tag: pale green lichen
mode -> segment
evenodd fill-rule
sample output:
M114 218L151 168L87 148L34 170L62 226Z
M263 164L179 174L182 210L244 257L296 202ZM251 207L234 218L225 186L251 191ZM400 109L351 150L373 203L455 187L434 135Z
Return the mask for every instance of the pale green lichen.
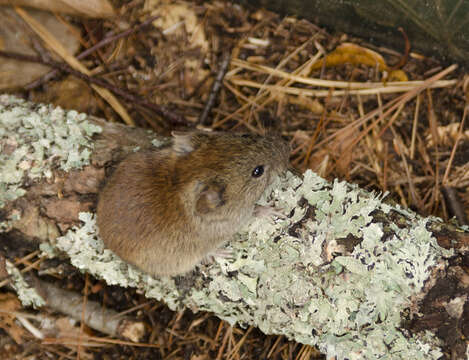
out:
M9 95L0 95L0 208L4 206L6 202L15 200L25 194L23 185L26 180L30 181L40 178L50 178L52 174L52 168L57 166L66 171L88 165L93 143L90 139L93 134L100 132L101 128L88 121L86 114L80 114L75 111L66 111L50 105L37 105ZM8 227L3 223L4 228Z
M38 293L34 287L30 287L26 282L20 272L10 261L6 261L6 269L8 273L11 277L11 285L17 293L19 299L24 306L32 306L35 308L37 308L45 305L45 301Z
M167 144L168 142L169 141L158 139L153 139L151 142L153 146L159 148Z
M415 222L402 230L396 227L394 236L383 243L383 230L381 224L373 223L371 213L377 209L387 214L392 208L388 205L381 206L381 198L371 194L367 194L356 187L335 181L331 186L311 172L306 172L302 185L282 196L282 185L276 189L277 202L289 213L303 196L314 208L314 220L306 220L299 237L284 234L293 222L283 229L279 228L276 233L280 238L276 244L269 244L276 249L265 250L265 245L273 236L272 228L266 222L262 226L254 221L247 230L250 241L254 241L253 254L248 251L247 258L263 258L269 271L259 274L259 285L265 292L259 291L256 301L258 308L253 318L261 318L267 309L259 306L264 299L268 303L274 293L277 300L272 302L290 316L288 322L283 323L275 316L264 323L266 332L282 333L299 341L317 345L330 357L346 358L355 353L357 358L376 358L388 354L390 348L394 358L436 358L441 354L435 346L422 347L418 339L404 339L400 329L401 315L410 304L410 297L419 293L433 266L451 253L439 247L425 226L427 221L414 215L409 218ZM363 241L348 256L337 256L328 264L327 249L340 250L336 240L345 238L349 235L362 237ZM294 331L287 329L294 318ZM318 335L314 336L308 331L314 329ZM237 242L231 242L232 247L237 247ZM298 330L303 329L304 336ZM290 199L286 204L283 199ZM298 267L300 262L304 269Z
M208 310L232 324L255 325L268 334L283 334L302 343L318 346L327 356L342 359L437 359L441 354L438 340L431 332L409 335L401 326L402 317L409 308L413 297L419 295L432 267L443 262L452 252L440 248L426 228L427 220L413 214L409 216L405 227L390 226L392 233L386 235L382 224L375 222L371 212L379 211L385 214L404 211L381 203L382 196L367 193L344 182L328 183L308 170L302 180L289 173L286 178L273 184L260 203L274 205L292 217L284 219L255 219L227 245L234 253L234 259L217 258L211 266L202 266L192 286L182 293L174 278L162 278L154 279L123 262L104 247L97 236L94 215L81 213L80 218L84 224L71 230L57 241L57 246L69 254L74 265L114 284L139 287L147 296L164 300L172 310L185 306L197 310ZM350 236L363 239L353 247L352 253L348 253L343 244ZM307 206L312 206L313 217L304 218ZM299 207L303 198L309 203Z

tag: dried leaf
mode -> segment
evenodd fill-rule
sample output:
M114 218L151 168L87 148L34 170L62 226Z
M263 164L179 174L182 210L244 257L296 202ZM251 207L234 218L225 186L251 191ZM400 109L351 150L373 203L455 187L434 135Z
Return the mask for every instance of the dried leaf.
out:
M114 10L110 3L106 0L28 0L0 0L0 5L25 6L57 13L63 13L93 18L109 18L114 16L115 14Z
M374 67L378 66L380 71L388 70L388 68L383 57L376 52L358 45L351 43L342 43L331 53L326 56L325 61L326 61L325 66L328 67L339 66L348 63L356 65L366 65ZM322 68L324 59L321 59L312 66L313 70Z
M0 48L5 51L10 51L30 55L37 55L30 45L31 35L21 25L22 21L19 19L11 8L4 7L0 7L0 39ZM19 61L0 57L0 90L20 88L45 74L51 70L49 67L38 64ZM52 14L40 11L30 10L30 16L47 28L49 32L56 34L60 42L64 44L69 53L73 53L77 51L80 44L78 40L72 33L68 27L62 23Z

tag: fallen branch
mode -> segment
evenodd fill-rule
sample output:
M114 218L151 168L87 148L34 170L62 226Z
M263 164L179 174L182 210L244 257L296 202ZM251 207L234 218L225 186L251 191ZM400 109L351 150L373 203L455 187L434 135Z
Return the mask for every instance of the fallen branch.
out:
M199 124L205 125L209 125L208 118L209 114L213 107L218 96L219 92L221 88L223 79L228 69L230 63L231 57L231 51L226 51L222 58L219 68L219 70L216 77L209 95L209 97L202 113L199 119Z
M145 333L144 322L135 321L128 317L122 317L115 311L111 309L103 307L100 303L87 300L84 308L83 303L83 296L60 288L48 282L40 281L39 284L40 293L43 297L48 307L55 311L65 314L78 321L84 321L86 325L103 333L111 336L130 339L135 342L139 342Z

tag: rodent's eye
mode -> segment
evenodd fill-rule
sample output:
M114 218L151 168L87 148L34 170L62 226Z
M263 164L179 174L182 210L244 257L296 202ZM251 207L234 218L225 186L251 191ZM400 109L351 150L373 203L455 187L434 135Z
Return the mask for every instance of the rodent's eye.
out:
M253 171L252 172L252 176L256 178L261 177L264 172L264 166L262 165L258 165L260 166L255 167Z

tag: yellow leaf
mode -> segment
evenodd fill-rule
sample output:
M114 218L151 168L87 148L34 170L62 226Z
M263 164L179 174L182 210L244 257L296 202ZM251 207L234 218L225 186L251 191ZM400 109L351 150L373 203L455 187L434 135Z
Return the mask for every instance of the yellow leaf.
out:
M386 64L384 59L381 55L374 51L352 43L343 43L337 47L334 51L327 55L325 59L325 66L328 67L343 65L347 63L357 65L363 64L374 67L378 66L380 71L388 70L388 66ZM324 62L324 58L312 65L312 69L318 69L322 68Z

